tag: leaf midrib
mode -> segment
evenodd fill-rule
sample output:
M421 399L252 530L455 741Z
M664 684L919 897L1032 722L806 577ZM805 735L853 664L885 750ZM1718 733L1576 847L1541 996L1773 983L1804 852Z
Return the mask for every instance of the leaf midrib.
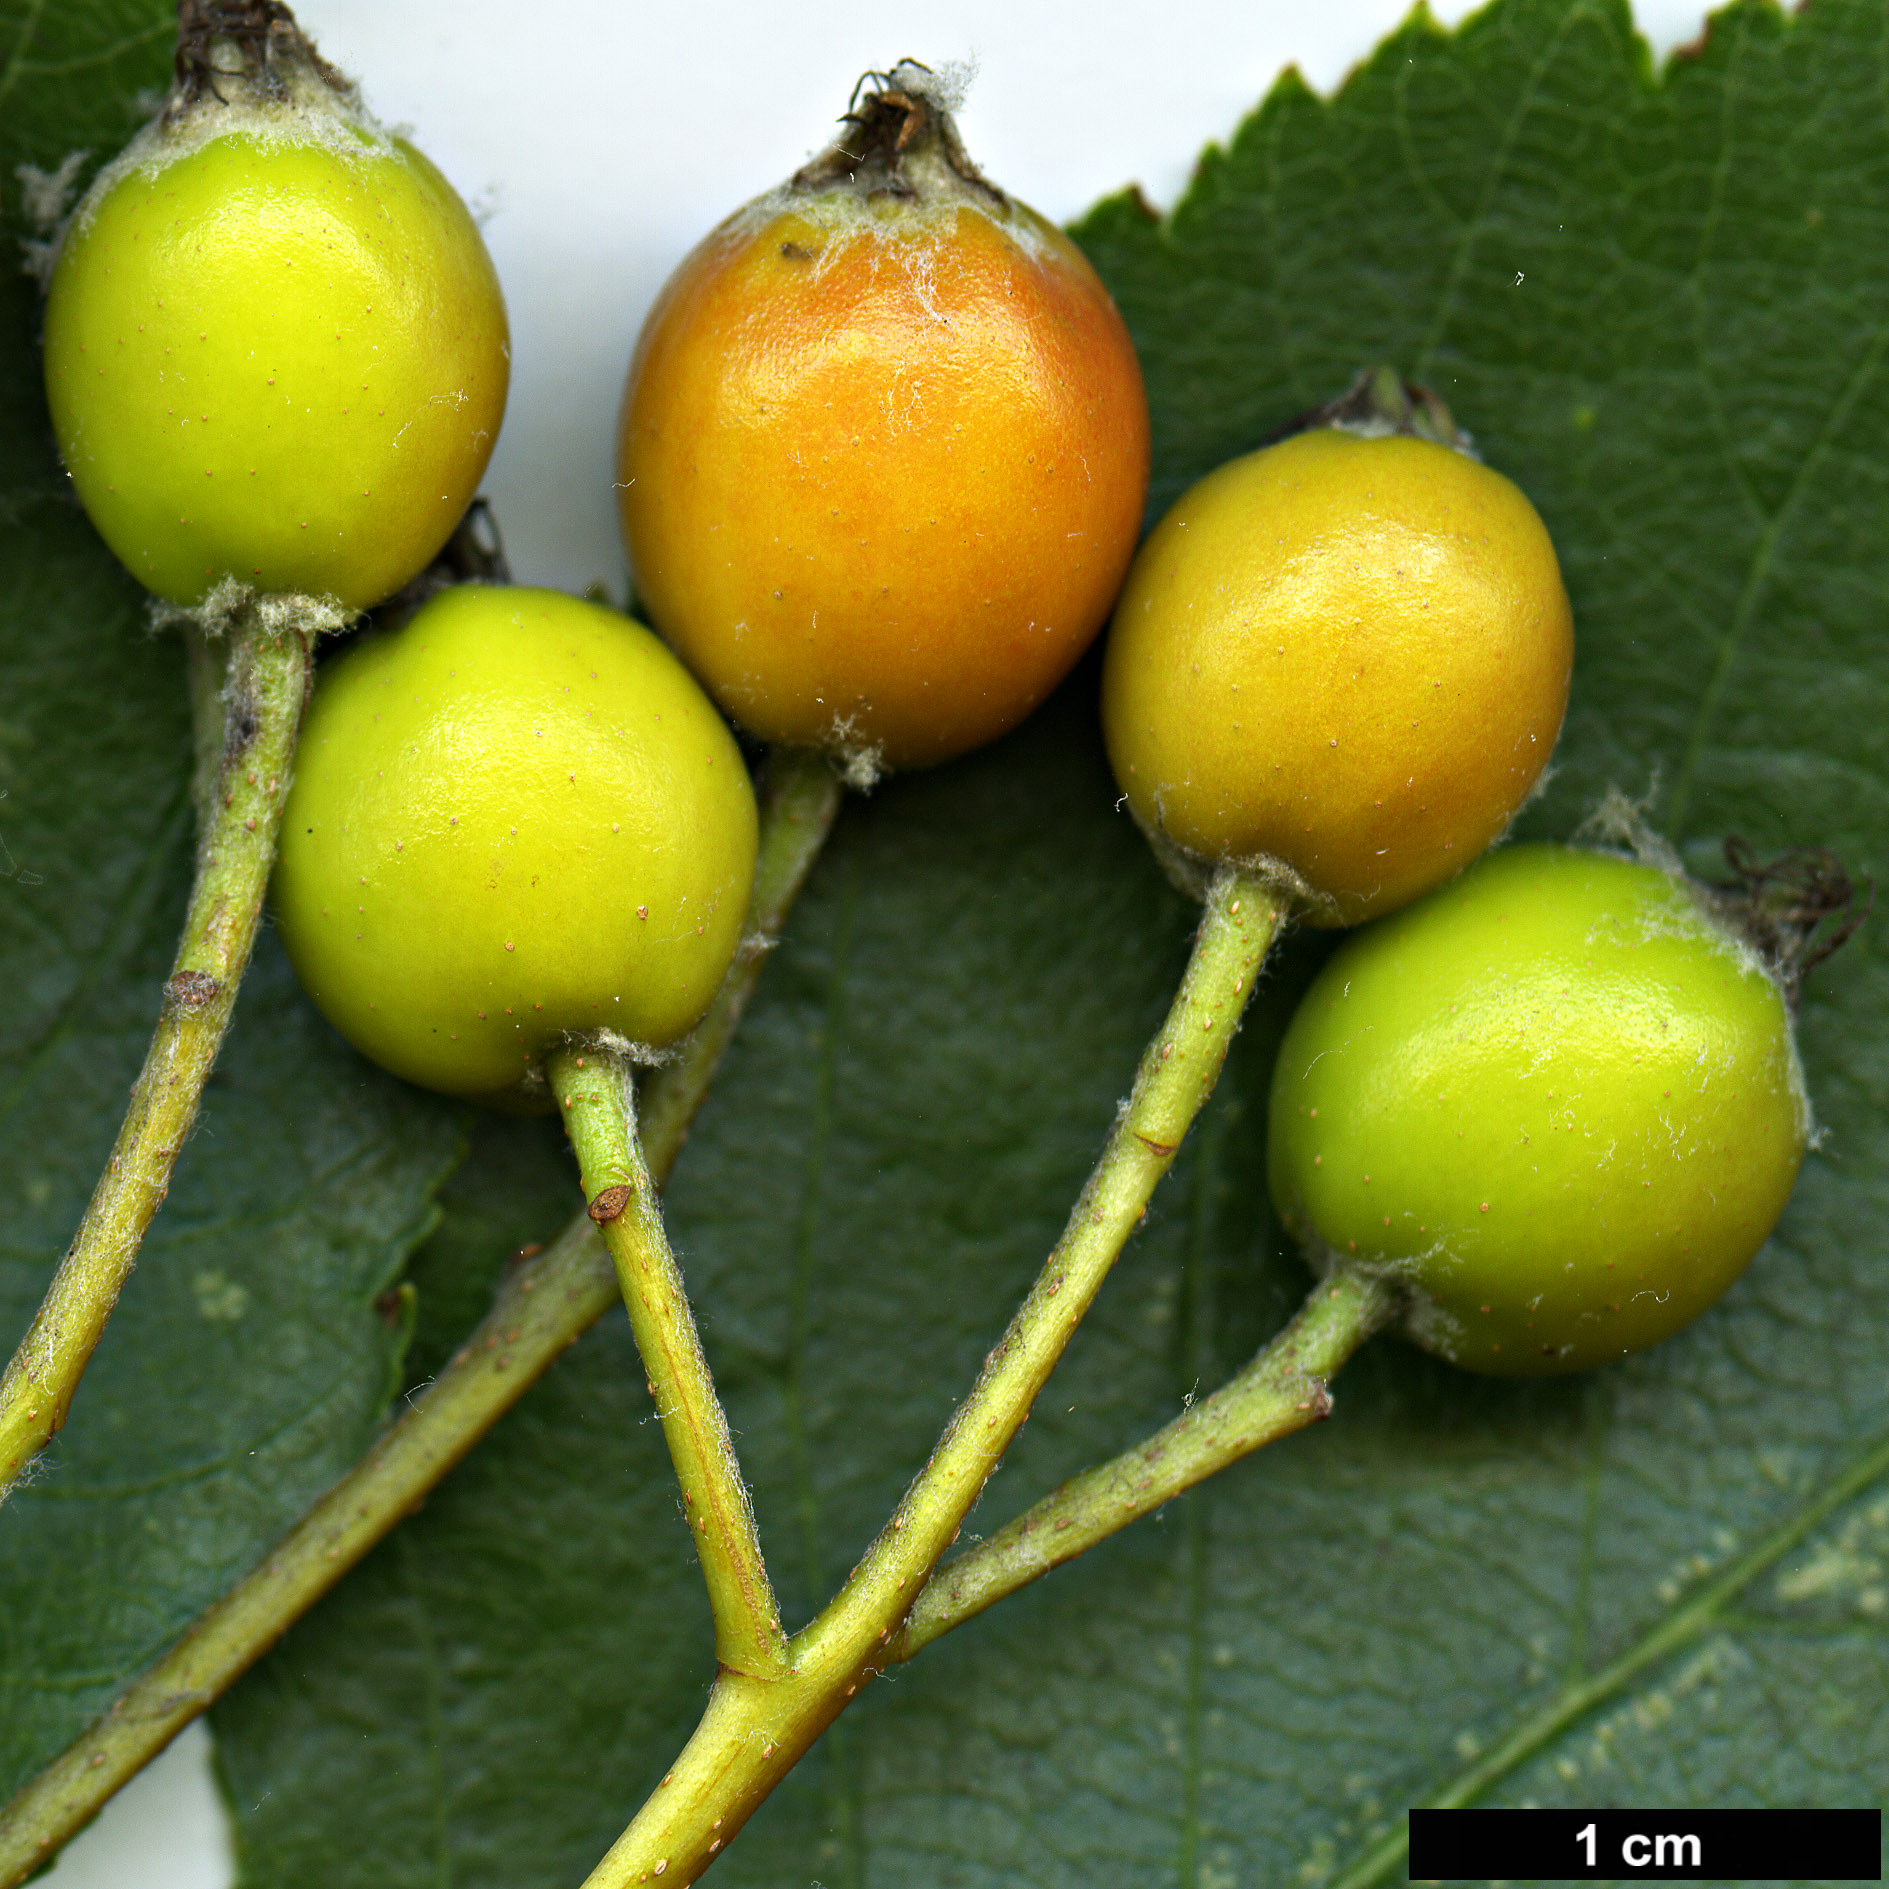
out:
M1605 18L1604 10L1588 4L1571 6L1533 65L1504 126L1495 156L1485 170L1475 209L1461 224L1448 269L1430 323L1411 369L1414 378L1424 381L1433 370L1434 356L1454 315L1469 266L1485 232L1488 208L1499 185L1506 181L1508 165L1520 127L1534 111L1544 75L1558 59L1563 44L1576 24ZM1400 138L1403 142L1407 121L1404 88L1407 66L1396 91ZM1413 170L1412 175L1419 188L1428 191L1428 180Z
M23 77L59 78L105 66L122 56L155 41L170 40L176 31L173 20L167 16L154 21L149 26L92 51L61 60L33 60L29 55L45 13L47 0L30 0L19 22L13 48L0 71L0 102L5 102Z
M1734 664L1768 582L1780 542L1795 517L1799 503L1826 456L1835 437L1878 370L1889 343L1889 322L1877 324L1863 353L1798 466L1789 489L1759 535L1731 621L1720 641L1689 733L1666 824L1669 833L1683 834L1706 737L1714 721Z
M40 21L45 11L46 0L30 0L4 71L0 71L0 101L10 94L22 73L30 69L26 55L37 34Z

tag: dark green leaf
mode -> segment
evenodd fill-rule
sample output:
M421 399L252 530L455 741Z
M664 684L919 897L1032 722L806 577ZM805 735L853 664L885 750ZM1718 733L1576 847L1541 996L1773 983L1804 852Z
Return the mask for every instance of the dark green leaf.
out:
M384 1078L345 1049L302 999L279 952L265 936L238 1004L236 1026L193 1139L62 1435L0 1514L0 1798L58 1750L360 1452L396 1384L404 1330L374 1304L432 1218L431 1193L459 1151L458 1115ZM154 1020L183 910L191 844L189 721L180 644L146 632L143 596L102 547L70 498L54 457L39 392L36 294L27 279L8 272L0 297L0 992L0 1340L9 1350L36 1308L110 1146ZM109 151L132 125L131 91L164 78L173 9L150 4L14 10L0 20L0 158L56 167L69 138Z
M1811 1084L1828 1131L1778 1235L1721 1309L1660 1351L1587 1380L1523 1387L1475 1382L1385 1341L1346 1373L1334 1423L1262 1455L876 1684L728 1854L717 1881L923 1886L1379 1881L1403 1875L1381 1842L1406 1804L1449 1792L1530 1727L1482 1786L1482 1802L1875 1802L1889 1762L1889 1496L1875 1474L1835 1504L1852 1465L1878 1466L1889 1431L1885 954L1868 933L1814 978L1802 1032ZM1883 866L1888 515L1889 148L1880 95L1889 19L1862 0L1825 0L1798 22L1746 4L1656 86L1620 3L1503 0L1455 36L1405 28L1328 104L1287 80L1163 225L1118 199L1081 229L1141 342L1157 422L1157 501L1382 358L1439 388L1489 456L1536 497L1562 550L1581 634L1580 674L1559 776L1530 823L1566 834L1602 787L1664 785L1654 815L1700 859L1720 835L1837 845L1856 868ZM847 815L674 1181L671 1212L789 1609L798 1619L843 1573L913 1469L1053 1236L1178 967L1188 921L1112 805L1084 678L1032 727L984 758L894 785ZM534 1889L576 1881L670 1761L711 1678L700 1586L622 1321L613 1317L217 1715L253 1889ZM1271 1044L1316 946L1290 950L1189 1150L972 1526L988 1530L1067 1470L1133 1439L1276 1328L1303 1284L1266 1211L1257 1157ZM482 1278L560 1200L536 1130L490 1129L524 1178L461 1195L456 1248ZM1764 1565L1721 1596L1712 1579L1754 1553Z

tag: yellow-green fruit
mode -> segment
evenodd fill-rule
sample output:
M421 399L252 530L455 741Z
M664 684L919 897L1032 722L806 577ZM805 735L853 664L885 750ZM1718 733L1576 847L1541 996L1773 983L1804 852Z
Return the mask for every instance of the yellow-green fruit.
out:
M398 631L362 642L323 668L306 721L272 889L282 939L306 989L337 1028L364 1053L401 1076L452 1095L517 1101L545 1052L569 1034L603 1030L659 1047L689 1031L709 1004L738 944L751 891L758 822L747 771L726 725L675 657L649 631L612 611L547 590L467 586L440 593Z
M1364 438L1322 427L1225 465L1184 493L1138 554L1111 626L1102 700L1106 735L1117 778L1142 826L1189 853L1216 861L1270 857L1291 866L1324 901L1305 913L1314 923L1353 923L1403 904L1464 866L1501 833L1548 761L1566 708L1573 626L1553 547L1530 502L1503 476L1444 446L1409 437Z
M1412 1336L1455 1363L1484 1373L1526 1375L1578 1371L1659 1342L1713 1304L1749 1264L1785 1207L1808 1139L1809 1114L1785 1003L1768 974L1663 872L1612 855L1530 844L1499 851L1414 906L1344 943L1294 1014L1276 1066L1269 1129L1272 1197L1289 1229L1314 1251L1383 1268L1415 1289Z
M424 567L458 522L486 467L505 407L509 365L507 323L496 276L475 224L452 188L420 152L325 103L311 113L289 107L205 121L205 105L171 133L153 127L97 181L65 234L51 278L45 328L45 376L58 445L83 505L106 541L142 584L177 603L197 603L225 575L267 591L332 595L351 610L379 601Z

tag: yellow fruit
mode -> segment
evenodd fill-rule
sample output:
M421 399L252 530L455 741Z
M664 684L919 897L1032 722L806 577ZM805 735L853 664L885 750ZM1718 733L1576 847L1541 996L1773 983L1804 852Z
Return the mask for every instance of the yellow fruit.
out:
M712 998L740 939L754 872L757 817L747 771L724 722L672 654L649 631L612 611L550 591L472 585L441 592L397 632L364 641L323 668L306 723L272 890L282 939L306 989L337 1028L374 1061L425 1087L486 1100L525 1101L544 1053L569 1034L601 1030L660 1046L690 1030Z
M1101 627L1131 555L1145 500L1149 449L1145 395L1132 345L1105 288L1068 238L970 169L943 109L916 84L875 94L846 163L828 158L724 223L683 262L648 319L630 372L621 425L619 498L640 600L728 713L766 739L872 753L893 767L935 763L1010 729L1055 686Z
M1115 773L1142 825L1184 851L1211 860L1279 859L1302 877L1323 902L1306 910L1313 923L1347 923L1398 907L1469 863L1505 828L1549 760L1566 705L1572 656L1572 618L1549 536L1527 498L1502 475L1439 443L1318 428L1223 466L1183 494L1142 549L1115 614L1105 667L1103 714Z
M237 82L230 106L207 92L175 122L157 121L95 183L65 235L50 281L45 334L46 381L58 445L85 509L114 552L146 586L177 603L196 603L226 575L266 591L331 595L352 610L380 601L423 567L457 524L485 469L504 412L509 366L507 323L496 276L477 229L450 185L417 150L380 130L319 76L302 70L287 99L254 102Z

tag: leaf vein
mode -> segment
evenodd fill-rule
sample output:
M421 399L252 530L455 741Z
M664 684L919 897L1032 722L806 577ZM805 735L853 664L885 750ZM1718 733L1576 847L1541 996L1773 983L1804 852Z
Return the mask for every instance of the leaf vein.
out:
M1889 321L1877 324L1860 360L1829 409L1817 435L1799 463L1788 491L1761 533L1750 560L1730 625L1721 636L1692 725L1666 825L1670 833L1682 836L1707 735L1723 699L1735 660L1767 586L1779 545L1816 473L1820 470L1839 432L1879 369L1889 341Z
M1462 1808L1472 1803L1596 1709L1624 1692L1641 1674L1712 1633L1725 1631L1727 1605L1834 1512L1889 1474L1889 1432L1884 1432L1851 1458L1849 1466L1791 1512L1766 1535L1674 1607L1600 1673L1580 1683L1564 1686L1485 1756L1467 1766L1427 1800L1435 1808ZM1331 1879L1327 1889L1366 1889L1393 1874L1408 1849L1407 1823Z
M1575 25L1596 16L1596 9L1585 3L1569 7L1531 67L1484 170L1475 210L1460 224L1443 285L1430 324L1411 372L1420 380L1432 371L1433 357L1456 310L1473 255L1483 234L1489 206L1499 185L1507 181L1509 160L1521 128L1535 105L1545 77ZM1399 100L1402 109L1402 81L1400 76Z

